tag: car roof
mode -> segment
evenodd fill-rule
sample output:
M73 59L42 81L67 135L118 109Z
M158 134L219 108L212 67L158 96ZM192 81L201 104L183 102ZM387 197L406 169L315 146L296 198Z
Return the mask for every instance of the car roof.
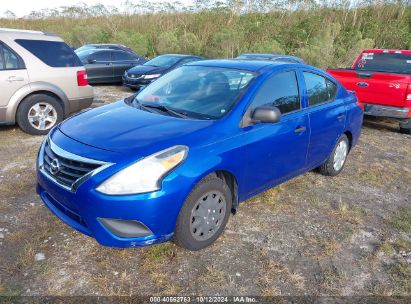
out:
M260 53L259 53L243 53L245 54L241 54L236 58L239 59L245 59L243 58L239 58L243 56L248 57L250 59L254 58L262 60L266 59L270 60L271 59L280 59L278 60L285 59L290 59L300 63L303 63L304 61L302 58L295 56L283 54ZM244 58L247 59L249 59L248 58Z
M56 41L63 41L61 38L54 34L49 32L19 29L4 28L0 28L0 36L8 37L10 39L35 39L39 40Z
M218 67L229 68L234 69L245 70L253 72L259 71L269 66L275 67L288 66L301 66L301 64L286 62L278 62L266 60L262 60L230 59L217 59L215 60L206 60L198 61L187 64L188 65L204 66L213 67Z

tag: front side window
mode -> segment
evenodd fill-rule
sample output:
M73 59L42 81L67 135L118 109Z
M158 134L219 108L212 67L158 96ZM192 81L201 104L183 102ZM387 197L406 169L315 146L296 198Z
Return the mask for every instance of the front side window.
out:
M32 40L27 39L15 39L16 42L35 56L47 65L53 67L73 67L82 66L81 62L75 53L66 43L59 41Z
M116 61L127 61L136 60L136 58L131 54L124 52L118 51L120 52L113 52L113 60Z
M88 58L90 60L94 60L98 62L102 62L111 61L111 52L107 51L102 51L100 52L96 52L91 54Z
M217 119L227 114L244 91L245 91L255 75L251 72L217 67L193 66L183 66L166 74L148 86L139 93L134 100L133 105L137 106L142 105L146 105L159 107L164 106L192 118L201 119Z
M279 109L282 114L284 114L295 111L300 109L300 101L298 85L296 77L296 73L292 71L278 73L272 76L267 80L264 83L260 88L252 103L252 109L262 106L269 106L267 105L275 106Z

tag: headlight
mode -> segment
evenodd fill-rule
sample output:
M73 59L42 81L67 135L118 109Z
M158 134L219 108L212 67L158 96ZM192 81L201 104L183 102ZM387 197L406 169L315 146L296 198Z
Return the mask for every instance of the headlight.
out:
M161 74L148 74L150 75L145 75L144 78L146 79L150 79L157 78L161 76Z
M97 191L105 194L114 195L122 195L143 193L155 191L161 189L161 181L164 176L183 161L186 157L188 152L188 147L184 146L175 146L151 155L133 164L114 175L97 187Z

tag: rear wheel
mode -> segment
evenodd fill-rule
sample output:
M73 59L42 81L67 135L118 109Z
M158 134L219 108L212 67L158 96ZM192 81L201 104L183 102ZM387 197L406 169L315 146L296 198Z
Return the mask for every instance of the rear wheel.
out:
M344 167L349 150L349 141L346 135L344 134L338 139L337 143L332 152L325 163L319 167L320 173L327 176L334 176L340 173Z
M230 190L226 183L221 179L215 176L209 176L201 181L194 189L187 198L180 212L177 222L175 234L175 239L176 244L190 250L198 250L206 247L212 244L222 233L227 223L231 211L232 203L232 195Z
M28 97L19 105L16 116L17 122L21 129L27 133L38 135L44 135L48 133L50 129L63 120L63 109L57 98L44 94L36 94Z

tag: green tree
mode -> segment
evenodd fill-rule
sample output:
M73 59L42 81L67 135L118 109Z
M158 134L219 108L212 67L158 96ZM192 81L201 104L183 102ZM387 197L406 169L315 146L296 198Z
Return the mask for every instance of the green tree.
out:
M157 53L161 54L168 53L179 53L181 49L180 47L178 38L175 32L162 32L158 37L158 39L156 49Z
M240 51L240 47L242 39L243 39L243 35L241 31L233 28L225 28L215 34L213 38L210 46L207 53L211 57L217 57L232 58L237 56Z
M113 42L125 45L131 48L135 52L140 55L145 56L147 56L149 52L149 44L148 40L146 36L138 32L128 31L122 31L118 32L113 40Z
M179 37L179 40L180 50L182 53L199 55L201 52L201 43L199 39L195 34L190 32L185 33Z
M267 40L259 42L254 43L247 51L249 52L262 53L285 53L285 51L281 45L278 41L274 39L269 39L271 40Z

